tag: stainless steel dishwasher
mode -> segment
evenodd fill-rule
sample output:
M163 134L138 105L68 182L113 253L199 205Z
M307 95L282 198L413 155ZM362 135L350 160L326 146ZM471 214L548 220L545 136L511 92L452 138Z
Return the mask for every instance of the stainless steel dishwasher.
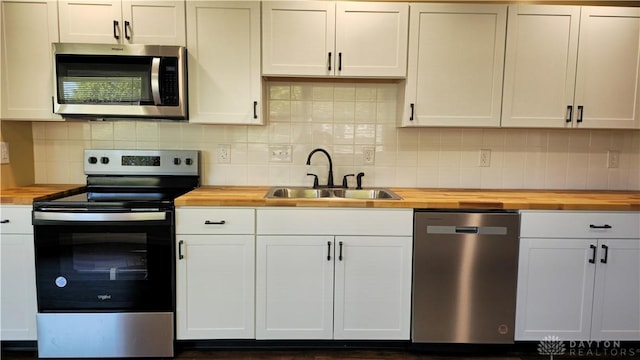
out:
M514 335L519 227L519 213L509 211L443 211L415 210L414 226L413 298L412 305L412 343L480 343L490 344L513 343Z

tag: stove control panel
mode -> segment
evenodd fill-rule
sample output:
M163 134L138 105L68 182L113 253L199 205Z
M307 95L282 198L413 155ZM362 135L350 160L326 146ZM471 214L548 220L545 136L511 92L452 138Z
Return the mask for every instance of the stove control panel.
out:
M84 172L88 175L194 175L192 176L200 175L200 152L197 150L116 150L106 149L104 150L92 149L84 151Z

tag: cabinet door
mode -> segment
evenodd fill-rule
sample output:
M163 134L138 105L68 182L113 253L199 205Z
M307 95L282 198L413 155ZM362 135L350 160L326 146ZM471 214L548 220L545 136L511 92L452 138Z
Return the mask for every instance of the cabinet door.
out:
M336 66L335 41L335 3L330 1L265 1L262 5L262 44L263 48L262 67L263 75L320 76L334 75Z
M2 234L0 240L0 340L36 340L37 336L36 325L36 286L34 260L35 262L34 252L33 235L21 234Z
M121 0L79 1L60 0L58 4L59 8L60 36L60 42L79 43L95 43L116 44L121 43L124 34L122 26Z
M406 77L406 71L408 26L409 8L408 3L377 3L355 2L338 2L336 6L336 33L337 75L359 77L369 76L376 77Z
M256 281L256 339L332 339L333 329L333 305L334 245L333 236L257 236Z
M599 245L598 267L596 271L591 340L621 340L636 341L640 340L640 240L600 240Z
M178 246L177 273L177 309L176 313L177 339L237 339L254 337L254 264L255 252L253 235L177 235Z
M525 127L572 127L575 112L573 107L580 10L580 6L528 5L510 5L508 18L502 117L502 126Z
M593 291L596 264L589 261L595 259L596 241L581 239L560 239L522 238L520 241L515 340L542 340L547 336L557 336L562 340L589 340L590 334Z
M52 107L53 84L52 67L52 53L51 42L58 42L58 21L56 1L3 1L0 5L2 9L2 57L0 61L2 106L0 114L1 119L20 120L61 120L59 116L53 114Z
M583 7L581 17L575 100L579 117L583 120L578 126L584 128L640 128L640 8L592 7Z
M410 336L411 300L411 275L412 237L353 237L337 236L336 241L335 274L334 339L349 339L353 340L368 339L393 340L408 340Z
M122 27L123 31L124 43L155 45L171 45L186 46L185 1L171 1L127 0L123 0L122 5L122 16L123 22Z
M264 122L262 114L262 90L260 68L260 2L250 2L188 1L187 6L187 38L189 54L190 123L242 124L260 124Z
M408 65L408 70L406 83L404 112L401 122L401 126L500 126L507 5L411 4Z

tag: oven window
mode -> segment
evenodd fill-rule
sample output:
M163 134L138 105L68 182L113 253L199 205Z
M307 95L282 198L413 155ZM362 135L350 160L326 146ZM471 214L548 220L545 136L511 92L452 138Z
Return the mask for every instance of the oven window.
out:
M171 213L168 221L158 224L135 225L127 223L110 222L91 224L80 223L68 225L34 225L36 280L39 311L165 311L173 308L173 290L175 285L174 240Z
M61 263L61 269L63 273L72 274L79 280L108 280L112 281L133 280L146 280L148 276L147 259L147 241L145 233L75 233L61 239L61 246L71 252L70 256L63 257L68 260Z

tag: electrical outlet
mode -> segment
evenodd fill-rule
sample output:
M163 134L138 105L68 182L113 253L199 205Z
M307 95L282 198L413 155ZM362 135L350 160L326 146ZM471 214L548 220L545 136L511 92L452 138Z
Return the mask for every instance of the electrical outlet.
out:
M614 150L610 150L609 152L608 150L607 167L610 168L618 168L619 166L619 151Z
M491 150L489 149L480 149L479 162L479 166L482 167L488 167L490 166L491 158Z
M292 145L269 145L270 162L291 163L292 159Z
M0 163L3 164L8 164L10 161L9 154L9 150L8 143L4 142L1 142L0 145L1 150Z
M218 144L217 147L217 162L220 163L230 163L230 145L228 144Z
M363 164L368 165L373 165L375 161L375 149L372 147L364 147L363 150Z

